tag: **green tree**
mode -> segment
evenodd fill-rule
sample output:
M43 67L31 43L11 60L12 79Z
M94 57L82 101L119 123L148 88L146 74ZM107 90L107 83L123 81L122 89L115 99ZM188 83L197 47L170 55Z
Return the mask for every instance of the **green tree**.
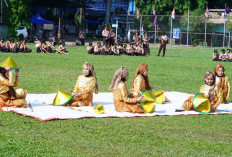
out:
M229 17L226 21L226 28L227 30L232 31L232 16L231 18Z
M139 8L140 13L144 15L151 15L152 13L153 8L155 7L157 15L170 15L173 9L174 8L175 8L175 12L177 15L180 14L187 14L188 8L189 7L191 11L194 11L199 13L202 14L205 12L205 8L208 3L207 0L167 0L161 0L163 1L157 0L136 0L136 2L135 3L137 8Z
M16 31L18 26L26 26L28 30L30 27L30 22L29 20L31 16L32 18L32 14L28 5L31 1L32 0L7 0L9 6L7 10L8 26L10 36L15 37L16 35Z

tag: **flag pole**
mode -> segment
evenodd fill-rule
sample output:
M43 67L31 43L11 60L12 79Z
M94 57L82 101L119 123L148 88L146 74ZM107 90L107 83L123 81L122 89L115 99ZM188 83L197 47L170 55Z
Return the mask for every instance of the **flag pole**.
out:
M188 13L188 21L187 34L187 45L189 45L188 40L189 42L189 11Z
M171 18L171 25L170 38L170 45L172 45L172 16Z
M155 30L155 35L154 44L156 44L156 37L157 33L156 35L157 31L156 29L157 25L156 23ZM155 16L155 20L157 20L157 16Z
M230 41L231 37L230 36L230 31L229 33L229 42L228 49L230 46Z
M206 48L206 37L207 25L207 17L205 17L205 34L204 45Z
M226 24L225 26L226 21L224 17L224 30L223 43L223 48L225 44L225 36Z
M127 33L127 35L129 30L128 29L128 20L129 10L129 6L128 8L127 16L127 20L126 27ZM128 40L128 39L127 38L127 40Z
M142 37L142 15L140 15L140 37ZM139 42L141 42L140 40Z

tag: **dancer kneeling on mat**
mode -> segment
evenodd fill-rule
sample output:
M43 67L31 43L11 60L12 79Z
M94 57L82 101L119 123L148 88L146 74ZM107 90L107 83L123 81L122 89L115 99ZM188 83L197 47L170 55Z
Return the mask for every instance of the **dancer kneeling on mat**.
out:
M222 64L219 64L215 67L214 72L216 79L216 83L215 83L219 89L220 89L222 93L221 92L223 100L222 103L227 104L229 102L231 87L229 78L224 74L225 70Z
M145 90L148 90L153 89L151 85L150 84L148 76L148 65L145 63L144 63L140 65L137 69L134 76L132 83L131 90L133 90L133 95L137 97L141 95ZM166 97L164 96L162 100L162 101L158 102L162 104L165 102L169 102L170 100ZM165 92L159 89L155 90L158 92ZM155 96L156 95L158 94L154 92Z
M213 73L209 71L207 72L206 72L204 77L205 79L205 85L202 85L200 89L200 93L201 93L205 94L209 101L211 106L210 107L211 112L215 112L215 111L220 104L221 104L222 100L221 94L219 89L218 88L215 84L215 77ZM182 106L185 111L192 110L197 110L194 108L193 101L193 96L190 96L184 103Z
M19 69L17 69L15 70L16 74L15 81L14 80L12 70L11 68L16 68L8 66L13 64L8 64L5 62L9 62L8 63L12 61L10 57L9 56L8 60L3 61L1 64L1 65L6 65L4 69L3 66L0 67L0 107L19 107L26 108L27 103L25 99L27 93L26 89L21 88L16 90L15 91L13 87L17 87L19 84Z
M126 87L125 81L127 81L129 76L128 69L125 67L120 67L115 73L109 89L114 91L113 92L114 105L117 112L125 112L140 113L144 113L146 112L142 110L139 103L141 101L142 97L137 97L131 98L133 97L128 96L127 85Z
M83 66L83 74L85 75L80 75L77 80L76 85L72 93L72 96L74 96L70 103L72 105L70 105L71 107L78 106L76 107L85 106L93 106L93 91L95 87L95 91L96 95L98 92L98 88L96 75L93 65L90 63L86 62Z

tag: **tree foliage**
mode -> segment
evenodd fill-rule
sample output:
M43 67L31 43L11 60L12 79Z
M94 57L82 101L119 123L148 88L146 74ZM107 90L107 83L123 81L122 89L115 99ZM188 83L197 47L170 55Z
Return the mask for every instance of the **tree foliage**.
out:
M30 27L30 23L29 18L32 17L32 14L28 5L31 1L32 0L7 0L8 4L9 5L7 10L8 26L10 36L15 37L16 35L16 31L18 26L26 26L28 30Z
M196 12L202 14L205 12L205 7L208 3L207 0L167 0L136 0L136 2L135 3L137 8L139 8L140 13L144 15L151 15L152 13L153 8L155 8L157 14L160 15L170 15L173 9L174 8L175 8L175 12L177 15L180 14L187 14L188 10L188 6L190 8L191 12Z
M226 29L230 31L232 31L232 18L228 18L226 21Z

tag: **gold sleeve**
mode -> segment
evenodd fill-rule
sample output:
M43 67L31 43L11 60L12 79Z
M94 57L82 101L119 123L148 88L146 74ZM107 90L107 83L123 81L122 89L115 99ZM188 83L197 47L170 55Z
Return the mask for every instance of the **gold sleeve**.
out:
M214 90L214 94L216 103L213 105L216 110L221 103L223 99L221 94L221 90L219 90L217 86L216 86Z
M138 75L135 80L134 83L134 92L133 92L136 97L139 97L142 93L144 90L143 88L142 90L142 84L144 84L144 80L143 79L141 75L141 77Z
M14 84L13 79L13 75L9 75L9 80L4 77L5 76L0 75L0 83L7 86L13 86Z
M126 85L124 83L120 83L120 84L118 88L120 92L124 102L131 103L136 103L136 101L137 103L136 98L130 98L128 97L128 93Z
M16 76L15 81L13 87L18 87L19 83L19 78L17 77Z
M226 81L227 91L227 95L226 99L229 101L230 96L231 86L230 81L228 77L226 77Z

